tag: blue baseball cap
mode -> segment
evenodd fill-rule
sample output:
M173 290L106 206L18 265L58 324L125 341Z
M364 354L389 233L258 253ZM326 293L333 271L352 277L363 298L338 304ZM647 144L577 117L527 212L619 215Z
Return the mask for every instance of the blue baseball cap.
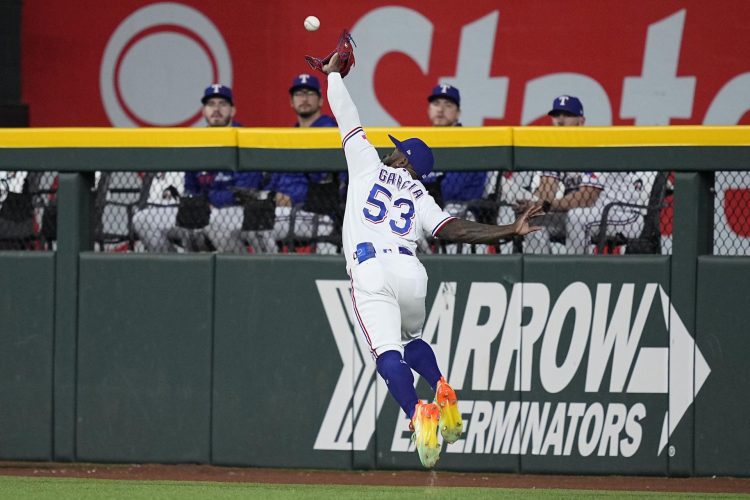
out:
M221 97L227 100L230 104L234 105L233 102L233 96L231 88L222 84L217 83L209 86L205 89L203 99L202 97L201 102L205 105L208 100L213 97Z
M432 171L434 164L434 157L430 148L420 138L410 138L403 141L398 140L389 134L388 136L400 152L405 155L421 180L424 178Z
M447 84L439 84L432 89L431 95L426 99L430 102L438 98L444 98L448 99L452 101L460 108L460 94L459 90L455 87L451 85Z
M309 89L315 91L320 97L321 93L321 87L318 78L312 75L303 73L298 75L293 79L292 84L289 90L290 94L301 88Z
M554 98L552 109L547 114L551 116L558 111L562 111L570 113L576 116L584 116L583 106L581 102L577 97L566 95L562 95Z

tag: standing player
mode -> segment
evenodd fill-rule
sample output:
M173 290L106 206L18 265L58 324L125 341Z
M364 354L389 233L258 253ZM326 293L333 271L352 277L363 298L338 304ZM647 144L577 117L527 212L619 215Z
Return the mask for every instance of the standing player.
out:
M437 436L438 426L445 441L452 444L460 437L463 425L455 393L442 375L431 347L421 337L425 314L427 275L424 267L415 256L417 240L428 234L455 242L478 243L495 243L500 239L529 233L539 228L529 226L528 219L540 213L541 207L531 207L510 226L487 225L455 218L441 209L427 192L420 180L432 171L434 160L430 148L417 137L401 141L389 136L397 148L381 162L376 150L366 138L355 106L342 80L339 58L336 53L321 70L328 75L328 99L339 126L348 167L349 183L343 229L343 247L352 284L351 297L358 328L364 336L376 361L377 371L385 381L391 394L411 420L414 441L422 464L427 468L433 467L439 458L440 446ZM435 391L435 403L420 401L415 390L412 369L422 376Z

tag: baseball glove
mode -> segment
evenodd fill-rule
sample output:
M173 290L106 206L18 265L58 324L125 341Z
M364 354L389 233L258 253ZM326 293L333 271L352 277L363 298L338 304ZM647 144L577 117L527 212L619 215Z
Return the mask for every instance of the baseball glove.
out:
M318 58L311 56L305 56L305 59L314 70L322 71L323 66L328 63L335 53L339 53L340 71L342 78L348 74L351 68L355 64L354 47L356 46L350 33L345 29L340 36L335 49L324 58Z

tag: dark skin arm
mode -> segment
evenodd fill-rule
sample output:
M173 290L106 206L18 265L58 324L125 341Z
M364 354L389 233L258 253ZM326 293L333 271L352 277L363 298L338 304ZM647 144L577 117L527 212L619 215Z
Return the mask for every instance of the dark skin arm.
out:
M494 244L500 240L524 235L538 230L542 227L529 225L529 220L543 214L541 206L536 205L527 208L512 224L499 226L474 222L462 219L455 219L446 224L437 236L448 241L475 244Z

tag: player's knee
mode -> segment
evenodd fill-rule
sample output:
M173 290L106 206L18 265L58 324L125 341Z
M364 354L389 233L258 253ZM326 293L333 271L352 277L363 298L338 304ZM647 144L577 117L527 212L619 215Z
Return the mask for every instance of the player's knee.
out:
M407 356L411 353L418 352L423 352L427 350L433 351L430 345L421 338L415 338L407 343L404 349L404 355Z
M403 359L401 352L394 350L387 350L378 356L376 363L378 372L384 380L389 381L395 376L412 376L411 370Z

